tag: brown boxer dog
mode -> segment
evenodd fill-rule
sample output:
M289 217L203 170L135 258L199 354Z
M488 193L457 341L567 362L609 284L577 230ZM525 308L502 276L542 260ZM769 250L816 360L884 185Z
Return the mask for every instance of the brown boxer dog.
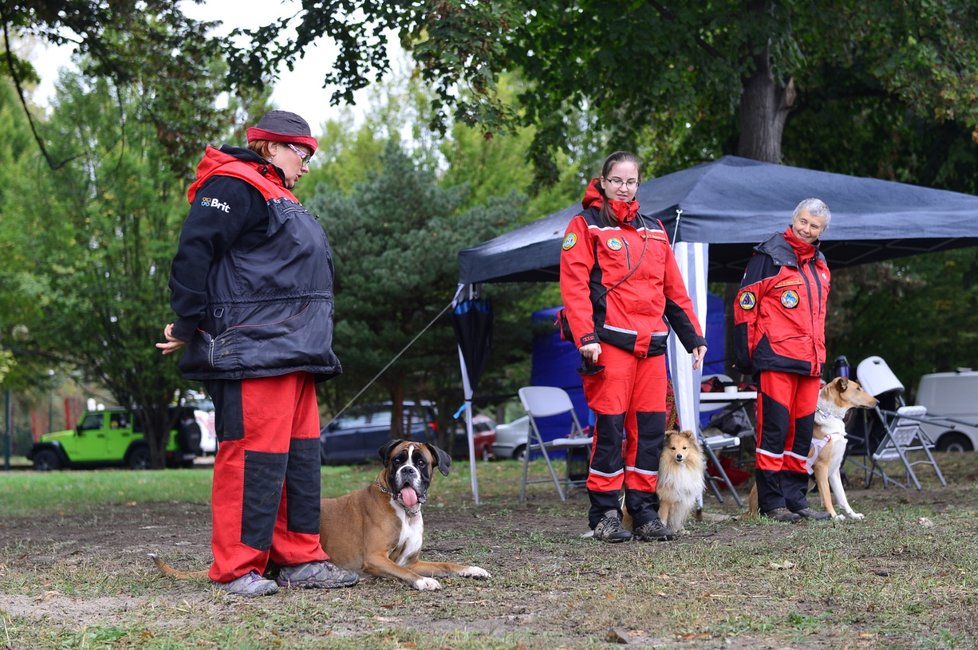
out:
M385 465L376 481L364 488L341 497L321 499L321 545L334 564L364 575L396 577L418 590L435 590L443 588L435 577L453 575L482 579L490 578L490 573L480 567L448 562L426 562L419 559L423 541L423 521L421 509L427 498L427 493L435 466L444 475L448 475L451 462L449 455L435 445L403 440L392 440L378 451Z

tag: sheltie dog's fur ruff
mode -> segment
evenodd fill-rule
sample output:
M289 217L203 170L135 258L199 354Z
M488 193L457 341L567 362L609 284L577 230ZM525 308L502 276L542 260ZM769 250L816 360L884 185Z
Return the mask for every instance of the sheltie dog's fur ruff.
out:
M689 516L700 504L705 488L705 456L694 431L666 431L659 467L656 490L659 500L659 518L676 533L681 532Z

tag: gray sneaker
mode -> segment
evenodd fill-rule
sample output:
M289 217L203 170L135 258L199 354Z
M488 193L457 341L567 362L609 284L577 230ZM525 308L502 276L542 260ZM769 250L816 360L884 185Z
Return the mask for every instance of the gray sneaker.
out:
M279 572L276 581L279 586L290 588L337 588L353 586L360 580L357 573L337 566L329 561L317 561L291 566L282 567Z
M664 523L657 517L634 529L635 535L640 541L659 541L672 540L675 534L673 530Z
M230 593L236 595L249 597L269 595L279 592L279 586L274 581L263 578L257 571L252 571L234 580L224 583L214 583L217 587Z
M632 533L622 527L619 513L615 510L608 510L595 527L593 534L594 539L611 543L616 543L628 541L632 538Z

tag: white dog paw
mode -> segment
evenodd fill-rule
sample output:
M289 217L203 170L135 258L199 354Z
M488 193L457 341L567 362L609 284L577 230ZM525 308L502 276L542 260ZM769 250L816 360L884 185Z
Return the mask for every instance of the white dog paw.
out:
M487 579L491 577L491 575L488 571L476 566L468 566L458 574L465 577L480 579Z
M841 521L846 519L847 517L843 514L837 514L833 516L833 520L837 521Z
M428 577L422 577L415 581L413 586L418 590L422 591L429 590L440 590L442 587L438 580Z
M864 519L864 515L860 513L852 512L849 513L850 518L857 520L861 520Z

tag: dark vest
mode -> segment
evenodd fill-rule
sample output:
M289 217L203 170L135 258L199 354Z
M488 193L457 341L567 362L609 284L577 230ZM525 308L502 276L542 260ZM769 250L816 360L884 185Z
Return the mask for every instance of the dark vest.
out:
M188 344L179 364L184 377L201 380L222 380L274 376L301 371L310 372L321 380L341 373L340 362L332 351L333 323L333 274L332 253L326 236L317 219L306 210L287 189L260 175L252 164L236 162L221 166L214 174L238 178L258 190L266 200L268 227L265 240L249 249L234 247L211 265L207 280L208 308L195 336Z

